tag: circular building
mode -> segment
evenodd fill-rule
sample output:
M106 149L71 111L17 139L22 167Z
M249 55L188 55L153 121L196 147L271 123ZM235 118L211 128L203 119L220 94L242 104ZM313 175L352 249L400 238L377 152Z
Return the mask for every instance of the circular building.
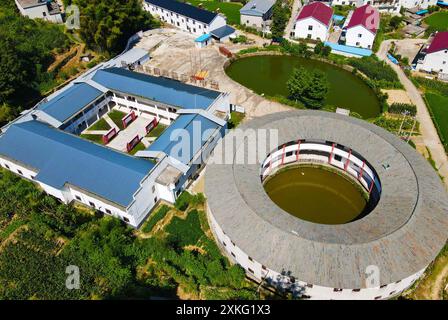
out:
M364 121L332 113L313 111L288 111L254 119L229 133L216 148L206 170L205 191L207 198L207 212L214 235L221 248L251 276L283 290L288 290L303 298L320 299L386 299L397 295L410 286L420 277L445 244L448 237L448 196L439 178L427 161L397 137L378 127Z

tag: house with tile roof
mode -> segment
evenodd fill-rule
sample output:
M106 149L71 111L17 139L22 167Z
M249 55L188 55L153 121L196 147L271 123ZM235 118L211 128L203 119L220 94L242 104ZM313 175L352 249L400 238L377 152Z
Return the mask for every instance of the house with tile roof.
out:
M254 28L258 30L265 30L269 23L272 18L272 10L276 0L250 0L245 6L240 9L240 23L243 25Z
M303 6L297 17L296 22L294 26L294 32L293 36L296 38L300 38L317 40L324 41L327 39L331 25L333 12L332 8L320 2L313 2L313 3Z
M422 50L424 57L417 65L417 70L422 70L428 72L433 72L437 73L448 74L448 32L438 32L434 37L428 46L424 47Z
M50 22L57 23L63 23L62 15L59 4L55 1L39 0L15 0L16 5L22 15L34 19L39 18Z
M348 46L358 47L368 49L372 49L377 32L379 28L380 18L378 10L370 5L364 5L364 6L357 8L349 14L346 24L343 27L345 35L345 44Z

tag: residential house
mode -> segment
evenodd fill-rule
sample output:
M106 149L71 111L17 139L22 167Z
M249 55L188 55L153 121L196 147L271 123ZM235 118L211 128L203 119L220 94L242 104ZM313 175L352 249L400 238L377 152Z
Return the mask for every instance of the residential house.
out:
M303 6L297 18L296 22L294 26L294 31L293 37L298 38L310 39L317 40L325 41L327 39L332 20L333 12L332 8L320 2L313 2L313 3Z

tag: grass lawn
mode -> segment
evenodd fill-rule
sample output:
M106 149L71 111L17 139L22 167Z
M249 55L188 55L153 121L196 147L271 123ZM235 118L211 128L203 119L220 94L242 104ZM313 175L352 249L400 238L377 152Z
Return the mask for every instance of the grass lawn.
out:
M112 110L108 115L114 123L118 126L120 130L123 130L124 128L122 121L123 117L126 116L126 113L116 110Z
M425 96L427 102L433 117L433 119L445 148L448 149L448 97L447 97L434 93L427 92Z
M168 126L159 123L152 131L147 134L147 137L159 137L166 128Z
M104 118L102 118L99 120L90 127L89 130L103 130L107 131L111 129L110 125L107 122Z
M424 19L424 22L429 25L432 29L440 31L448 31L448 11L442 11L433 14L428 17Z
M225 2L221 2L214 0L188 0L184 1L191 4L195 6L199 6L199 4L202 4L202 8L211 11L216 12L217 9L219 9L219 12L223 14L227 17L227 22L230 24L235 24L240 25L240 14L239 10L243 7L240 3Z
M139 142L129 153L129 154L134 155L139 151L145 150L146 149L145 145L141 142Z
M229 129L231 129L237 127L241 122L244 119L245 115L244 113L235 112L231 112L231 118L229 122Z
M90 141L95 142L99 144L103 144L102 137L102 135L90 134L81 134L80 136L85 139Z

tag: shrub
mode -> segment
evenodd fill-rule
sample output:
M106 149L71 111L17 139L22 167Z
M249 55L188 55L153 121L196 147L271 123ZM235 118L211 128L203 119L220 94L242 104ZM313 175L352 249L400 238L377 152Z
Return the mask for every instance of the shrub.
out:
M384 62L375 57L364 57L360 59L356 58L349 59L348 63L352 66L357 69L363 73L372 80L377 87L382 88L402 88L402 85L399 80L397 75L393 69L388 65Z
M389 108L389 112L395 114L401 114L405 112L405 111L409 112L409 115L414 116L417 114L416 106L412 104L400 103L393 103Z

